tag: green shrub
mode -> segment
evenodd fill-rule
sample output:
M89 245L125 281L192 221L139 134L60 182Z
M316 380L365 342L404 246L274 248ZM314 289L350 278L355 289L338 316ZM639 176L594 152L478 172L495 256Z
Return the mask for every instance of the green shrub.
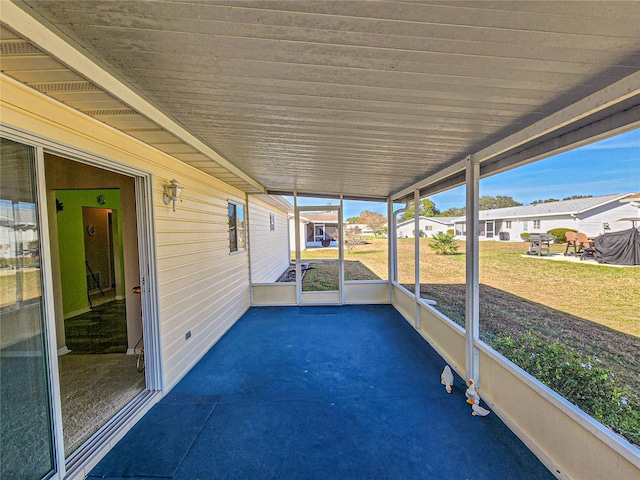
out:
M553 236L554 238L554 242L557 243L566 243L567 241L566 236L566 232L576 232L576 230L568 228L556 228L548 231L547 233Z
M523 232L525 233L521 233L520 236L523 241L528 242L530 238L530 233L528 232Z
M446 232L447 234L454 235L455 231L454 233L454 229L448 229Z
M453 254L457 252L458 246L453 234L445 233L438 234L434 234L430 237L432 238L429 244L430 247L435 250L436 254L443 255Z
M551 343L544 339L535 336L530 332L512 337L499 335L492 341L492 347L540 381L591 416L620 434L635 444L640 444L640 398L632 392L630 388L616 386L615 373L603 367L598 359L582 354L559 342Z

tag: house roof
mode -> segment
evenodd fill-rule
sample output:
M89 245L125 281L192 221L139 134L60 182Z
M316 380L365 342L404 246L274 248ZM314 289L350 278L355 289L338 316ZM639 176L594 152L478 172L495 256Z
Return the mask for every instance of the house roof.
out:
M277 209L282 210L291 215L294 211L294 206L283 197L282 196L260 195L256 195L256 197L272 206Z
M617 202L627 197L632 194L616 194L576 199L570 200L504 208L480 211L479 216L480 220L519 218L564 215L576 215L610 203Z
M454 224L454 222L460 218L465 218L463 217L430 217L420 216L420 220L426 220L438 223L449 226ZM411 219L397 224L398 227L406 225L412 223L414 223L414 219Z
M640 120L640 10L634 1L602 2L479 1L379 2L346 1L223 2L145 1L91 2L56 0L3 1L0 32L3 77L36 90L249 193L344 195L349 198L406 200L415 189L448 175L458 179L469 154L480 164L481 176L604 136L633 128Z
M338 224L338 215L334 213L305 213L301 215L301 216L313 223L327 223Z

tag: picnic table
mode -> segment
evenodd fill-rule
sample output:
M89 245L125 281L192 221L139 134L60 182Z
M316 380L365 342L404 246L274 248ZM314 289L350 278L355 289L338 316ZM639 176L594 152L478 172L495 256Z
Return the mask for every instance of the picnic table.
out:
M552 235L545 233L531 233L529 240L530 241L529 248L527 254L541 256L550 254L550 243L555 239Z

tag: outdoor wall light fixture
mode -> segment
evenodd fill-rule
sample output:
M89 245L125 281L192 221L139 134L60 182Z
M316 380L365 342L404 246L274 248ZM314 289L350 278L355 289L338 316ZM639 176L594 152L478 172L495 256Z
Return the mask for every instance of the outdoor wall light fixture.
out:
M178 181L174 179L169 182L169 183L164 185L165 192L163 196L163 200L166 205L173 203L173 211L175 212L176 201L180 200L183 188L179 185Z

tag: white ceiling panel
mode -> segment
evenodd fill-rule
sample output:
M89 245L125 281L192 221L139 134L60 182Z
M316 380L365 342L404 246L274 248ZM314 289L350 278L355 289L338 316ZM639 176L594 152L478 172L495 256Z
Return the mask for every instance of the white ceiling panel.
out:
M91 77L71 62L59 61L54 48L14 22L18 36L6 30L2 32L3 72L208 172L223 172L226 181L247 191L294 191L383 198L407 188L476 152L491 152L492 161L504 162L508 154L526 155L527 150L625 111L624 123L618 116L617 128L635 125L640 96L640 3L633 1L429 1L425 2L353 1L82 1L30 0L14 3L119 80L140 98L174 122L175 128L124 100L124 95L105 87L99 76ZM135 118L147 116L147 128L168 130L180 145L143 127ZM130 116L104 114L109 109L132 109ZM603 127L593 127L574 137L600 133Z

